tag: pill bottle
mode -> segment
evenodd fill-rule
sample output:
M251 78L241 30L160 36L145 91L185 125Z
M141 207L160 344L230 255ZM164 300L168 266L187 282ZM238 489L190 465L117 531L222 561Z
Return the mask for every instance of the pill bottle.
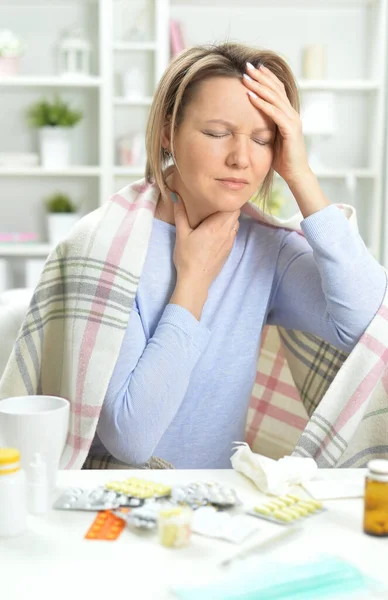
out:
M29 514L38 515L44 515L49 509L49 484L47 474L47 466L41 454L35 452L32 460L29 464L27 482L27 506Z
M191 535L192 511L189 507L172 507L160 511L158 515L158 531L160 543L165 547L174 548L185 546L189 543Z
M17 535L23 532L26 527L26 483L25 474L20 465L20 454L17 449L9 448L0 448L0 537L5 537Z
M384 537L388 536L388 460L378 459L368 462L368 470L365 483L364 512L364 532L373 536Z

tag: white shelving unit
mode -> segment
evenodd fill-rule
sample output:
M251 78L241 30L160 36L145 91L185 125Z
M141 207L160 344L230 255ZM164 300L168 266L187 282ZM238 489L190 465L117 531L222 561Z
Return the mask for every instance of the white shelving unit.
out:
M57 76L38 76L18 75L18 76L7 78L0 78L0 88L15 87L20 87L49 88L96 88L100 86L101 82L101 78L99 77L70 78Z
M145 130L146 122L154 91L162 75L168 64L170 56L169 49L169 18L170 0L146 0L130 2L126 0L113 2L114 34L115 38L112 43L112 67L114 74L120 66L122 71L127 67L137 66L148 72L148 79L149 95L135 99L131 99L115 94L112 100L114 111L113 119L114 125L113 138L118 138L121 133L132 133ZM133 180L144 176L144 166L119 165L116 158L113 173L112 190L119 188L129 180ZM127 40L128 33L125 29L125 23L136 21L136 13L142 8L148 11L149 17L148 26L144 34L149 39L139 40ZM117 149L114 153L118 156Z
M116 149L117 138L127 133L144 130L155 87L169 62L169 16L180 22L187 46L229 39L272 49L286 57L297 76L301 97L307 92L325 91L334 93L338 107L338 131L336 136L321 143L326 166L315 172L332 202L354 202L358 211L360 229L369 247L388 267L388 244L382 239L383 223L388 228L387 200L388 188L383 182L388 169L388 144L384 138L387 98L387 0L242 0L238 3L233 0L66 0L0 0L0 22L25 38L28 48L19 77L0 79L0 107L6 118L0 119L0 152L36 151L36 138L23 121L25 111L29 104L43 95L58 93L84 111L85 117L74 133L74 163L70 168L50 171L40 168L0 168L0 219L3 231L15 231L20 222L20 228L40 230L43 220L42 199L52 191L62 190L83 201L83 210L91 210L107 200L114 191L144 175L144 166L118 164ZM90 77L68 79L58 75L52 56L61 32L76 26L83 27L92 42L93 68ZM301 78L301 47L315 43L326 43L328 48L328 79L315 81ZM134 100L123 96L118 81L125 69L137 64L147 75L148 90L144 96ZM0 245L0 258L46 257L50 249L46 243ZM141 9L145 11L143 36L132 40L130 29ZM31 56L43 57L38 64Z
M0 119L0 152L29 152L37 150L37 137L22 121L28 106L40 97L58 93L84 111L85 118L74 131L74 163L70 168L50 170L39 167L0 167L0 220L3 231L39 230L43 241L43 199L53 191L60 190L81 201L84 212L94 209L107 200L113 192L129 181L138 179L145 174L142 166L118 166L116 159L116 142L118 137L140 125L144 128L155 87L169 61L169 0L40 0L0 0L0 21L3 27L11 28L26 41L27 52L23 58L20 75L0 79L0 108L13 126ZM91 76L72 78L59 76L53 56L64 30L81 27L92 42L93 69ZM120 62L126 66L138 64L144 66L149 78L149 94L134 100L119 95L115 79ZM16 259L45 258L51 249L47 243L0 244L0 258ZM146 23L143 39L131 39L129 28L143 9ZM32 60L31 55L39 57L39 62Z
M0 167L0 177L96 177L101 175L101 167L85 166L74 166L66 169L45 169L41 167L20 168L14 167L4 168L6 167Z
M115 97L113 101L115 106L150 106L152 103L152 96L148 97L145 97L137 99L128 99L124 97Z
M131 51L129 52L157 51L158 47L156 42L145 42L139 41L141 42L118 42L113 44L113 50L118 52L122 51L126 52Z
M0 243L0 258L45 258L53 248L48 244L24 243L4 244Z

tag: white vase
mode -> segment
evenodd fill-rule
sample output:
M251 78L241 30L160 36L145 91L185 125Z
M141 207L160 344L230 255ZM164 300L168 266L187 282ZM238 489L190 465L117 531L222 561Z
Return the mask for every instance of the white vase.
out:
M64 239L75 224L79 218L79 213L47 213L47 226L48 240L50 245L55 246Z
M19 57L10 57L0 56L0 77L14 76L18 74L19 68Z
M70 130L66 127L44 127L39 130L40 142L40 150L41 164L44 168L53 169L61 168L69 166L70 162Z

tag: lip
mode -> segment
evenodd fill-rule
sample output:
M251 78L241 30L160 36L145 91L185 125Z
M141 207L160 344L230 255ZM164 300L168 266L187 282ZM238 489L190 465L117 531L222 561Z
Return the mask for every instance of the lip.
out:
M226 178L224 179L217 179L221 184L230 189L237 190L239 190L246 186L248 183L247 181L243 179L231 178Z

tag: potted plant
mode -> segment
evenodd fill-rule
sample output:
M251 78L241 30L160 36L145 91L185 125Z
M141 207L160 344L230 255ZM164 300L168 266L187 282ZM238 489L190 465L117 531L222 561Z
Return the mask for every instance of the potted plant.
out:
M0 76L8 76L18 74L20 56L23 54L24 48L22 41L10 30L0 30Z
M79 218L78 207L70 198L66 193L56 192L46 199L45 203L47 214L47 224L48 240L51 245L55 246L65 237Z
M40 147L41 163L44 168L51 169L67 167L70 163L70 129L76 125L82 118L82 112L72 109L69 104L56 95L51 102L45 99L41 99L30 107L27 114L30 126L34 127L39 129L40 139Z

